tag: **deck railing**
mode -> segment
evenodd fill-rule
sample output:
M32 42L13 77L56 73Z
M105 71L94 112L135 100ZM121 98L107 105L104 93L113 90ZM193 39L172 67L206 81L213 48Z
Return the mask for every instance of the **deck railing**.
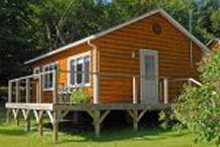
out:
M166 89L165 87L164 93L165 97L164 95L164 103L167 103L168 101L168 99L172 99L173 103L174 102L176 101L183 90L183 86L185 85L194 86L203 86L201 85L203 84L198 81L192 78L165 78L164 81L164 87L168 86L167 87Z
M50 74L52 79L52 84L51 82L53 88L51 92L52 92L52 102L55 103L60 103L59 96L61 94L59 88L64 88L69 86L69 85L62 83L60 83L60 74L63 73L68 77L67 73L82 74L89 74L90 76L90 80L91 82L91 77L96 78L96 83L94 83L92 87L93 87L93 103L98 103L100 102L99 97L100 99L100 77L105 76L109 76L118 77L115 79L127 78L130 80L131 84L131 102L135 104L139 102L140 91L139 88L141 77L144 77L144 75L132 74L117 73L109 72L96 72L98 73L90 72L77 72L62 70L58 70L60 71L52 70L54 71L41 72L37 74L34 74L14 79L9 81L8 86L8 102L10 103L14 102L17 103L23 102L28 103L32 103L33 101L33 95L34 95L33 91L35 91L36 102L38 103L42 103L42 94L43 90L42 85L44 85L45 84L43 79L45 75ZM203 85L201 83L192 78L175 78L159 77L159 92L160 102L164 103L166 104L170 102L169 100L172 95L172 88L169 87L174 83L179 84L179 86L178 90L181 90L184 83L191 85L195 84L195 85L199 86ZM21 94L23 90L23 96L24 100L21 95ZM15 99L13 102L13 96L13 94ZM83 86L86 83L82 83ZM86 81L81 81L84 82ZM176 92L177 93L180 91Z
M53 87L55 87L53 91L53 96L54 100L52 101L56 102L57 96L57 80L58 80L57 76L57 72L54 70L55 71L40 72L42 73L34 74L30 75L21 77L20 78L16 78L11 80L9 80L8 85L8 101L9 103L13 102L13 95L15 95L15 103L17 103L21 102L22 95L21 97L20 93L21 95L21 91L25 91L25 95L24 97L26 98L25 102L27 103L31 103L31 98L33 95L31 96L31 92L33 92L33 87L34 84L38 84L38 88L35 89L38 94L37 96L36 94L36 101L40 103L40 98L42 90L42 76L48 74L52 74L53 80ZM15 85L15 87L12 86Z

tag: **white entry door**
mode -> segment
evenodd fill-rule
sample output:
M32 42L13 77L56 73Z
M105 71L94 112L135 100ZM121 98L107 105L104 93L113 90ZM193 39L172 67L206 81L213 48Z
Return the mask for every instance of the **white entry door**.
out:
M159 77L158 70L158 51L151 50L145 49L141 49L140 53L141 77L141 103L158 103L158 81Z

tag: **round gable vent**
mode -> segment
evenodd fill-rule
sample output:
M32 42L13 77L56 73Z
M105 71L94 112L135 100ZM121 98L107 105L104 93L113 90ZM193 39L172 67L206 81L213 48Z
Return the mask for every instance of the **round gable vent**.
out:
M158 23L153 23L152 28L153 33L158 35L161 34L162 29L160 24Z

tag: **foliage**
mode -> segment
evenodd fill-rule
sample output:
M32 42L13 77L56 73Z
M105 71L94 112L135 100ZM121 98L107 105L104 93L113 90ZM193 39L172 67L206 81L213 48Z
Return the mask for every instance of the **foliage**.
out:
M16 1L18 0L1 0L0 3L0 61L0 85L6 85L8 79L22 75L27 72L27 68L23 64L27 57L33 56L37 51L39 52L44 45L40 38L44 35L43 31L40 29L42 25L42 21L38 16L37 5L34 1L22 0Z
M211 18L212 25L212 29L215 34L216 37L220 37L220 14L219 16L220 12L220 8L217 9L217 10L212 13Z
M173 127L173 123L170 122L173 120L172 117L172 111L170 109L166 109L162 111L159 113L159 120L161 123L161 127L164 129L171 129Z
M26 60L55 49L66 44L73 42L87 36L104 30L155 9L159 8L163 8L186 28L188 28L188 17L189 9L193 9L193 33L198 38L204 42L215 36L215 37L219 37L219 7L220 3L219 0L174 0L170 1L160 0L114 0L107 4L104 0L43 0L39 1L35 0L1 0L0 3L0 66L0 85L6 85L8 79L9 79L23 75L31 71L22 63Z
M174 113L174 117L189 128L197 133L196 141L210 141L215 140L219 145L220 143L220 87L220 78L219 80L220 74L220 52L214 53L213 54L210 60L205 59L203 65L201 65L200 70L202 72L201 79L203 85L200 87L185 86L183 92L180 96L177 103L172 106L172 109Z
M78 104L86 103L89 102L90 96L88 92L86 92L86 89L82 87L82 88L77 89L73 90L70 96L70 99L71 103Z
M210 38L219 36L219 35L213 28L214 23L220 23L215 21L217 20L214 20L210 17L215 13L217 13L218 9L220 6L220 1L218 0L200 0L197 5L198 6L194 8L194 14L193 18L194 24L193 26L194 32L193 32L200 40L205 41L207 42Z

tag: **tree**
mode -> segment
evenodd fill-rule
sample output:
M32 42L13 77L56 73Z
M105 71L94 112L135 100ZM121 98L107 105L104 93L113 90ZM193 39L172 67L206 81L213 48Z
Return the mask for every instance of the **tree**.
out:
M210 38L219 36L218 32L216 32L213 28L213 23L217 23L218 22L214 22L211 17L215 14L217 13L220 6L220 1L218 0L200 0L200 3L197 3L197 6L195 10L195 19L194 28L195 32L194 32L197 37L198 38L203 41L206 42L210 40Z
M8 79L19 76L24 74L28 70L24 67L23 63L26 57L31 56L30 52L35 48L35 50L40 50L44 46L42 41L41 43L39 38L42 38L43 34L38 31L39 25L40 27L42 23L37 16L38 15L37 10L37 6L34 1L22 0L19 1L15 0L2 0L0 3L0 61L0 85L6 85Z
M200 66L200 71L202 72L201 79L203 85L200 87L185 86L184 91L180 96L177 103L172 106L172 110L174 113L174 117L179 120L182 124L186 125L188 128L197 133L196 141L216 141L217 144L220 145L220 88L220 52L220 48L219 51L213 54L210 60L205 59L204 64Z
M213 12L211 16L212 29L214 34L215 34L215 37L220 37L220 14L219 16L220 12L220 8L219 8Z
M42 12L41 19L44 21L46 30L47 38L44 39L48 42L47 47L51 50L56 49L61 46L65 45L71 42L73 42L100 31L103 30L104 24L102 24L103 22L103 17L102 17L104 10L105 4L101 3L101 2L96 4L95 5L93 1L83 0L55 0L51 1L43 0L40 5L43 9L43 14Z

